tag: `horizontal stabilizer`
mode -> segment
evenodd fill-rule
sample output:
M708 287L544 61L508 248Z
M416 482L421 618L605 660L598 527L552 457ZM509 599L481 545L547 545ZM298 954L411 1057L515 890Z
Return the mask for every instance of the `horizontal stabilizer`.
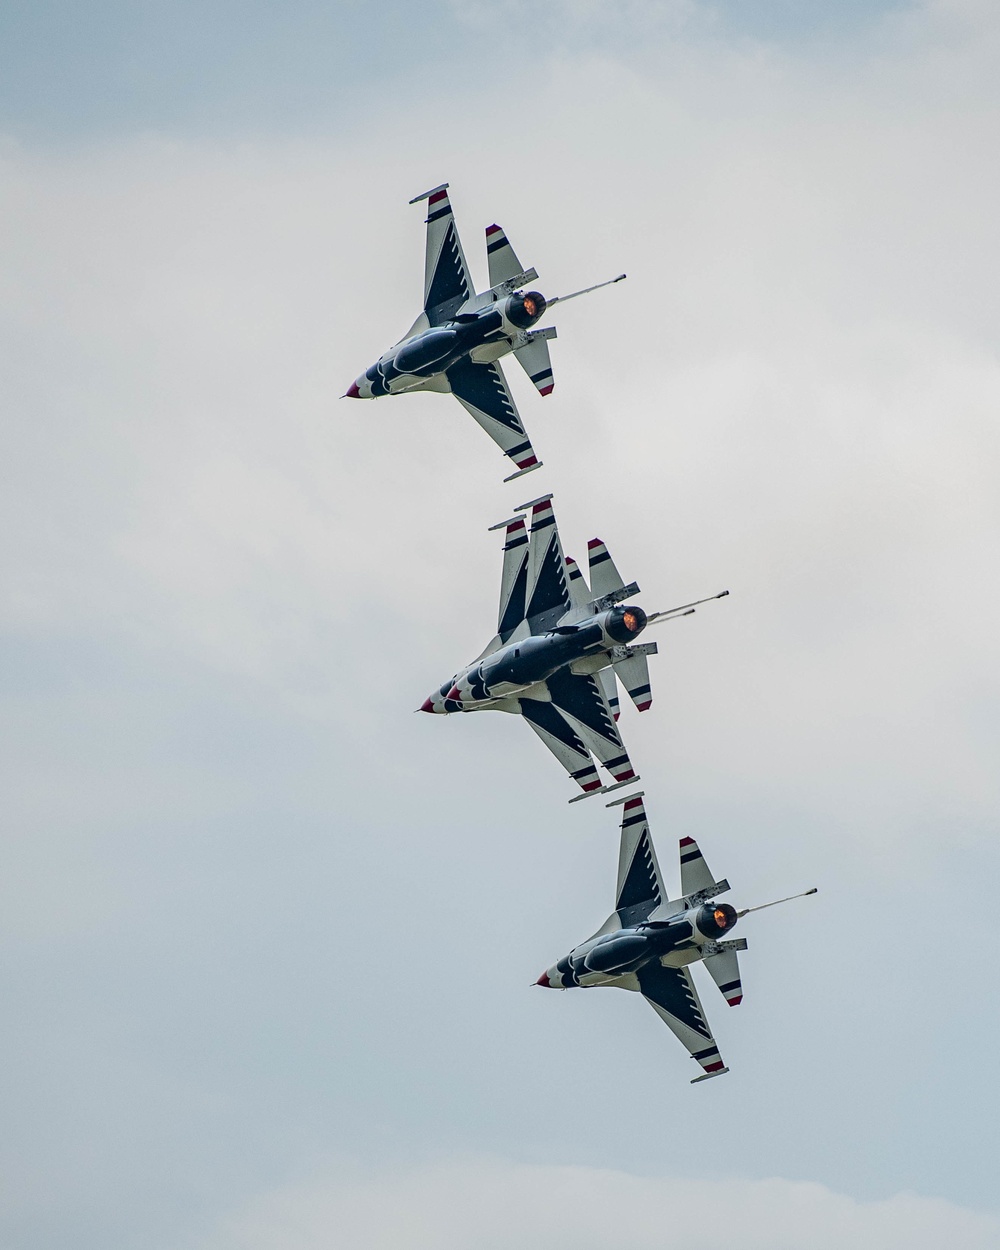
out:
M507 239L505 232L499 225L494 224L486 228L486 245L488 261L490 286L494 287L523 273L523 268Z
M588 555L591 591L595 599L611 594L623 588L625 584L618 571L603 541L596 537L588 542Z
M553 329L552 333L544 332L527 336L527 341L521 346L515 348L513 353L533 384L542 396L546 396L552 392L554 384L547 338L555 337Z
M640 648L629 648L626 657L613 663L613 671L625 688L639 712L648 710L652 702L651 687L649 677L647 654L655 653L655 644L647 644Z
M686 836L679 842L681 886L682 894L688 896L697 892L710 889L716 884L715 880L695 840Z
M728 949L707 957L704 961L705 966L730 1006L739 1005L743 996L739 968L737 950Z

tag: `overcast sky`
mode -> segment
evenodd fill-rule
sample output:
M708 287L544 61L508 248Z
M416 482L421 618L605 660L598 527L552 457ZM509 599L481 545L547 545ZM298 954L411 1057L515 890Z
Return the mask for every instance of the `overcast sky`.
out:
M7 2L0 13L2 511L5 852L0 884L3 1238L13 1250L468 1250L601 1250L624 1243L670 1250L726 1228L749 1250L988 1250L1000 1243L995 920L1000 676L998 283L1000 11L986 0L878 4L782 0L349 4ZM676 885L676 839L693 834L740 907L818 884L818 896L743 921L745 1003L734 1012L702 977L703 998L731 1074L692 1088L690 1059L635 994L543 994L530 983L603 920L612 905L619 815L596 800L568 807L573 787L529 731L509 717L414 717L411 710L487 641L494 628L501 554L491 526L525 499L551 489L568 552L600 534L650 611L729 587L732 596L662 630L650 713L621 715L665 873ZM337 397L413 321L421 292L424 213L406 200L447 179L474 277L486 285L483 227L498 220L550 296L627 271L628 282L558 310L554 394L542 401L515 365L506 371L544 469L508 487L501 456L454 401L438 394L353 404Z

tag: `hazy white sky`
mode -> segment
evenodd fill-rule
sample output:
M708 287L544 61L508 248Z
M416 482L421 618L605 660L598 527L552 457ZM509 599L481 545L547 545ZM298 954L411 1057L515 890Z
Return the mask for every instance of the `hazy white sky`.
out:
M1000 17L991 4L689 3L379 6L128 6L6 5L2 21L2 384L5 869L1 882L4 1243L20 1250L311 1250L314 1246L556 1249L688 1245L705 1219L763 1250L997 1245L996 979L989 921L997 880L998 645L997 63ZM634 995L544 995L529 983L608 914L617 852L617 816L595 803L566 806L573 789L531 734L507 717L430 719L410 712L492 633L500 568L494 521L549 489L571 554L599 533L652 609L729 587L733 596L662 632L648 715L622 714L665 872L675 881L677 837L693 833L741 906L817 884L818 897L746 920L743 1006L703 993L731 1075L696 1087L676 1041ZM482 228L496 219L553 295L628 270L629 282L560 310L551 399L508 372L544 470L507 488L500 456L454 402L433 394L362 406L336 397L413 320L421 284L424 215L405 201L448 178L474 276L485 283Z

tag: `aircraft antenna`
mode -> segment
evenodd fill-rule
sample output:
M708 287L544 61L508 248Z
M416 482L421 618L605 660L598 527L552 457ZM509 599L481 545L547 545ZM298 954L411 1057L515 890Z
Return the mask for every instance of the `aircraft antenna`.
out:
M818 893L818 888L814 887L804 892L761 905L744 909L737 912L737 918L743 917L747 914L768 908L798 898Z

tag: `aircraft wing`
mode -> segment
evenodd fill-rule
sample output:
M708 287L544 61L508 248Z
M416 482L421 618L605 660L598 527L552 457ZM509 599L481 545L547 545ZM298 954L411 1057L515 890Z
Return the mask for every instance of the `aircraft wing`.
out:
M689 968L663 967L658 961L638 969L637 975L640 991L656 1012L704 1069L703 1075L693 1079L698 1081L727 1071L706 1020Z
M552 495L546 495L532 502L531 507L525 609L525 617L533 634L543 633L555 626L573 605L573 595L570 589L569 569L566 562L551 501Z
M519 474L540 465L527 436L500 366L496 362L477 364L465 357L445 371L452 392L464 407L516 466Z
M615 908L624 927L646 918L666 897L644 807L643 797L641 793L624 800Z
M500 642L506 642L525 619L528 563L529 539L524 517L518 516L508 521L506 525L497 633Z
M519 516L498 524L495 529L505 527L505 537L497 633L500 642L507 642L525 623L530 633L541 633L555 626L569 610L586 606L589 600L586 584L575 561L564 556L551 502L552 496L548 495L522 507L531 509L530 532L523 517ZM600 681L606 699L610 688L617 700L612 673L612 682Z
M594 758L611 774L615 783L623 783L637 779L603 693L592 675L578 675L562 669L544 683L549 699L521 698L517 700L521 712L532 728L586 794L602 789Z
M424 309L430 326L441 325L452 317L466 300L474 293L450 202L447 183L409 201L414 204L426 199L428 208L425 262L424 295Z

